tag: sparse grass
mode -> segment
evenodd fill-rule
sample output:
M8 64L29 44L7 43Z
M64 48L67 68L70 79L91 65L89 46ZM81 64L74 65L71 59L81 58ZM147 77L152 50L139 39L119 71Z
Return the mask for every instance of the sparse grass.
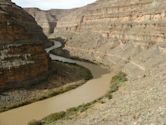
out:
M46 124L49 124L58 120L63 119L70 119L76 115L80 113L85 111L91 107L93 103L94 105L94 103L98 101L96 99L95 101L85 104L79 105L81 106L71 108L65 111L60 112L51 114L48 116L42 119L41 121Z
M54 122L61 119L70 119L79 114L87 110L91 107L96 103L98 102L100 103L104 103L102 99L105 97L109 98L107 99L112 99L112 93L116 92L118 90L122 83L125 83L123 82L127 81L127 77L126 77L127 75L125 73L121 72L120 71L117 75L113 76L110 85L111 83L110 90L105 96L98 99L92 102L85 104L79 105L78 107L74 107L69 109L68 110L56 113L54 113L42 119L41 121L46 124L46 125Z

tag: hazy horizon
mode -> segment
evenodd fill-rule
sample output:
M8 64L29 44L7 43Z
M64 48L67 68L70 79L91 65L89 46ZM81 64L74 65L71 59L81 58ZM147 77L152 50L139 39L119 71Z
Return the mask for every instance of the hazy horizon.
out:
M91 3L95 2L97 0L67 0L69 1L63 0L46 0L48 1L44 0L32 0L34 1L28 0L12 0L12 2L14 2L18 5L22 7L36 7L44 10L53 9L70 9L84 6Z

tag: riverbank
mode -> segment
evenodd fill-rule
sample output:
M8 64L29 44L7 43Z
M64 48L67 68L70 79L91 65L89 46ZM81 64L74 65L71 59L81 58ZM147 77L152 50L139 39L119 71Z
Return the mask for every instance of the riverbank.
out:
M9 125L14 124L21 125L25 125L30 121L34 119L35 119L39 120L48 115L57 112L64 111L73 107L76 107L82 104L85 104L93 101L104 95L108 92L110 79L111 79L110 74L107 69L104 68L99 66L100 65L95 65L90 63L82 62L78 62L76 63L90 70L93 75L93 79L89 80L84 84L74 89L53 97L27 105L17 108L4 112L0 113L0 120L3 125Z
M93 107L98 104L102 104L105 103L106 100L108 100L112 99L112 94L117 91L122 84L124 84L125 81L127 81L127 75L125 73L121 72L117 73L116 75L112 76L110 83L110 89L104 96L97 99L93 101L86 104L79 105L78 107L74 107L66 110L67 111L63 111L56 113L51 114L48 116L39 121L34 120L30 121L28 125L36 125L40 123L40 124L44 125L48 125L57 124L55 123L59 120L65 120L63 121L70 119L72 119L84 113L89 109Z
M98 64L89 60L84 59L79 57L73 56L70 55L70 52L62 47L61 48L57 48L50 51L51 54L63 57L65 58L69 58L74 60L86 62L94 64Z
M60 37L56 37L58 38L50 39L50 41L54 42L54 43L57 47L51 49L49 52L50 53L54 55L60 56L66 58L75 60L80 61L86 62L94 64L98 64L94 62L96 61L92 61L82 58L81 58L77 56L71 56L69 51L65 49L64 49L66 42L66 40Z
M58 60L59 61L65 63L63 62L69 63L73 65L79 65L80 67L84 67L88 69L91 73L93 77L93 79L89 80L84 84L80 86L79 82L77 85L80 87L75 88L75 84L73 88L69 87L71 89L73 89L62 94L40 101L11 110L4 112L0 113L0 118L1 124L6 125L16 124L19 125L24 125L26 124L33 119L35 119L39 120L48 115L57 112L64 111L73 107L76 107L82 104L86 104L95 100L105 95L109 90L109 83L111 78L110 75L110 71L105 67L82 61L74 60L51 54L49 54L50 57L52 61ZM50 47L45 50L49 53L52 49L59 48L60 45L59 42L54 41L54 46ZM71 71L70 71L68 76L70 79L70 75L73 75ZM78 78L79 77L73 76L74 78ZM60 89L60 91L63 90L67 90L65 89ZM53 96L51 91L51 96ZM62 68L59 69L62 70ZM64 68L63 71L65 71ZM76 73L78 72L73 72Z
M10 109L18 107L35 102L41 100L57 95L75 88L83 84L88 80L92 78L92 75L89 70L83 67L76 64L71 64L54 61L53 63L52 61L51 68L52 72L47 81L43 81L42 83L22 88L8 90L0 93L0 112L6 111Z

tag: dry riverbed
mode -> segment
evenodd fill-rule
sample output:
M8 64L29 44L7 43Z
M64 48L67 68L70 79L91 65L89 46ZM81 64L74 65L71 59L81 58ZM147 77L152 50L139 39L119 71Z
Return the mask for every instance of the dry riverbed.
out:
M62 63L60 62L55 61L53 62L52 63L52 67L54 71L53 72L49 77L48 80L39 84L23 88L20 88L12 90L8 90L0 93L0 112L4 111L27 104L40 100L53 96L54 96L67 91L75 88L81 85L87 81L88 80L92 78L92 76L89 70L83 67L73 64Z

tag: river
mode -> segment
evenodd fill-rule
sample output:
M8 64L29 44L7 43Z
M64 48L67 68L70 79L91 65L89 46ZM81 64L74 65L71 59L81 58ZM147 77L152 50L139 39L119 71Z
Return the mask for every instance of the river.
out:
M86 62L78 61L71 59L69 59L58 56L51 54L49 54L51 59L60 61L64 62L75 63L79 65L83 66L89 69L91 72L94 78L88 81L83 85L75 89L53 97L40 101L27 105L17 108L4 112L0 113L0 125L27 125L28 122L34 119L39 120L48 115L52 113L63 111L72 107L75 107L79 105L93 101L101 97L107 93L107 91L109 91L111 76L107 69L106 69L102 67L101 66ZM53 49L57 48L61 46L61 43L55 41L53 46L49 48L45 49L48 53Z

